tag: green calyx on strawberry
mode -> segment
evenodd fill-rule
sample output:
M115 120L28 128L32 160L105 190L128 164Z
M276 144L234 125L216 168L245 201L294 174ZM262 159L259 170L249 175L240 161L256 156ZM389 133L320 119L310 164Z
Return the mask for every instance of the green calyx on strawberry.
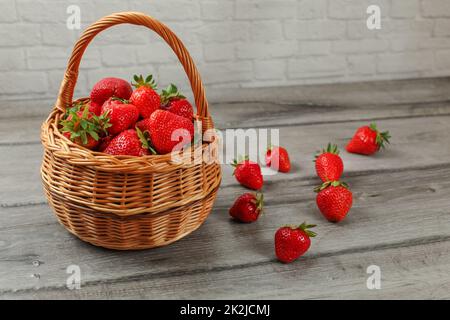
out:
M341 186L348 189L348 187L349 187L347 183L335 180L333 181L327 181L320 185L315 188L314 187L314 191L318 193L319 192L329 187L330 186L336 187Z
M148 87L154 90L157 90L157 85L154 79L153 80L153 75L150 74L144 79L143 75L134 75L133 78L135 82L132 82L132 86L133 86L136 88L144 87Z
M337 145L335 144L328 143L326 148L324 148L316 153L315 158L313 161L316 162L317 158L321 155L325 153L336 154L334 155L339 155L339 153L340 153Z
M372 123L368 126L363 126L358 128L351 140L347 143L346 149L348 152L366 155L371 155L379 151L380 149L385 148L385 144L389 144L389 140L391 137L388 131L382 132L379 131L375 123Z
M137 125L135 129L138 137L141 142L142 146L146 149L147 149L152 153L150 154L156 155L157 153L155 149L151 146L149 139L150 139L150 135L148 131L141 131Z
M142 118L149 118L154 111L160 109L161 103L161 99L159 95L156 91L157 87L152 75L150 75L145 78L141 75L140 76L134 75L134 81L133 86L136 88L131 95L129 102L138 108L139 113Z
M168 104L171 100L178 99L185 99L186 97L180 93L178 89L174 84L170 84L167 88L162 90L161 97L161 104L164 106Z
M98 116L89 111L89 106L80 104L78 104L68 110L66 114L65 119L60 122L61 128L61 132L72 141L85 147L90 149L95 148L101 136L107 134L107 130L111 125L106 114Z
M314 231L308 230L315 227L318 225L312 224L308 224L305 222L304 221L301 225L297 226L288 225L287 227L289 227L292 229L298 229L303 231L310 237L315 237L318 235Z
M173 84L170 84L166 89L162 90L161 97L161 104L163 109L178 115L186 118L192 121L194 114L192 106L186 98L186 97L179 92L177 87Z
M233 160L232 166L235 167L234 173L233 174L238 182L245 187L250 188L248 189L258 190L262 188L264 182L263 177L261 172L261 168L259 164L248 160L248 156L243 157L238 157L238 160Z
M379 148L385 148L385 143L390 144L389 138L390 139L391 137L389 131L385 131L381 132L377 129L377 127L375 123L371 123L369 127L374 131L376 132L376 143L378 144Z

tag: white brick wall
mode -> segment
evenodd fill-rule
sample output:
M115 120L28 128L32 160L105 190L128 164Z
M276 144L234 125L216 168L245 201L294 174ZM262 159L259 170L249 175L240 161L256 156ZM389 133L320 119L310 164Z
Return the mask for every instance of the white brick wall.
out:
M450 0L151 0L0 0L0 100L46 98L54 98L58 90L72 46L82 31L66 29L67 5L76 4L81 8L82 29L100 17L112 12L129 10L145 12L166 23L183 40L197 63L208 90L219 90L224 88L306 84L450 75ZM121 25L101 33L89 47L82 62L76 94L84 97L95 82L105 76L118 76L130 79L133 73L154 73L162 87L172 81L184 88L188 87L186 76L168 47L153 33L140 27ZM382 29L373 31L366 28L366 7L374 3L381 7Z

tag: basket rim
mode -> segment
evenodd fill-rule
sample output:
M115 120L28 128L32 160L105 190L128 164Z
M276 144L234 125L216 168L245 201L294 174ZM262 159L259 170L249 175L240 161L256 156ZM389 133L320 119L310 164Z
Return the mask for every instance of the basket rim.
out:
M95 168L100 171L141 172L165 172L177 169L193 167L200 164L192 161L192 157L201 150L202 154L208 151L208 148L217 148L219 140L216 136L212 136L211 142L202 140L202 145L195 145L191 146L188 153L176 151L166 154L158 155L133 156L125 155L112 155L101 152L88 149L73 142L62 134L58 128L59 117L63 114L60 110L54 109L43 123L41 127L41 141L45 150L51 150L54 155L65 158L68 163L75 165L84 165ZM219 164L217 152L212 152L213 161ZM90 98L80 98L74 102L85 101ZM182 161L174 162L174 155ZM163 168L170 166L170 170Z

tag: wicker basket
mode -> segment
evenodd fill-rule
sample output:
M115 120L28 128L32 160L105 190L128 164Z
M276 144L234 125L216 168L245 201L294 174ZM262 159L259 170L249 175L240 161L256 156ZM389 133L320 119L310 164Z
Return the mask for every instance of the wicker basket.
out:
M100 32L112 26L125 23L148 27L161 36L174 51L188 76L194 95L197 109L196 120L202 120L202 131L213 128L202 82L193 61L184 45L169 28L153 18L141 13L127 12L109 15L103 18L89 27L83 34L74 47L61 87L55 107L42 126L41 137L44 148L44 154L41 172L46 197L62 225L79 238L94 245L114 249L125 250L150 248L169 244L187 235L199 227L211 211L221 179L221 170L218 161L200 162L173 162L170 155L154 155L141 157L121 156L113 156L89 150L73 143L62 135L58 129L58 123L66 108L71 106L81 58L90 41ZM212 139L212 142L203 142L194 152L208 153L211 160L218 160L217 139Z

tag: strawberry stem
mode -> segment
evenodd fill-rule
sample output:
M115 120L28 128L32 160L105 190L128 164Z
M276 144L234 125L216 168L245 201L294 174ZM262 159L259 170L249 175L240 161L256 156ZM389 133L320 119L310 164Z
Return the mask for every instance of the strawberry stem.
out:
M317 226L313 224L309 225L305 222L304 222L297 228L302 230L310 237L314 237L318 234L314 232L310 230L308 230Z
M390 140L391 136L389 132L389 131L380 132L377 127L375 123L371 123L369 127L374 131L375 131L377 135L376 138L376 142L379 148L385 149L385 143L390 144L389 138Z
M326 148L324 148L316 153L315 157L316 158L312 161L315 162L317 158L321 155L325 153L329 153L339 155L339 149L337 145L335 144L328 143Z
M343 186L341 187L348 188L348 184L347 183L335 180L336 181L327 181L320 185L315 188L314 187L314 191L318 193L319 192L331 186L334 187Z
M163 105L167 105L171 100L178 99L185 99L186 97L180 93L178 89L175 85L171 83L166 89L163 89L161 95L160 94L161 100L161 104Z
M143 87L143 86L151 88L154 90L157 90L157 86L155 80L153 79L153 75L150 74L144 79L143 75L134 75L133 78L135 82L132 82L132 85L136 88Z

